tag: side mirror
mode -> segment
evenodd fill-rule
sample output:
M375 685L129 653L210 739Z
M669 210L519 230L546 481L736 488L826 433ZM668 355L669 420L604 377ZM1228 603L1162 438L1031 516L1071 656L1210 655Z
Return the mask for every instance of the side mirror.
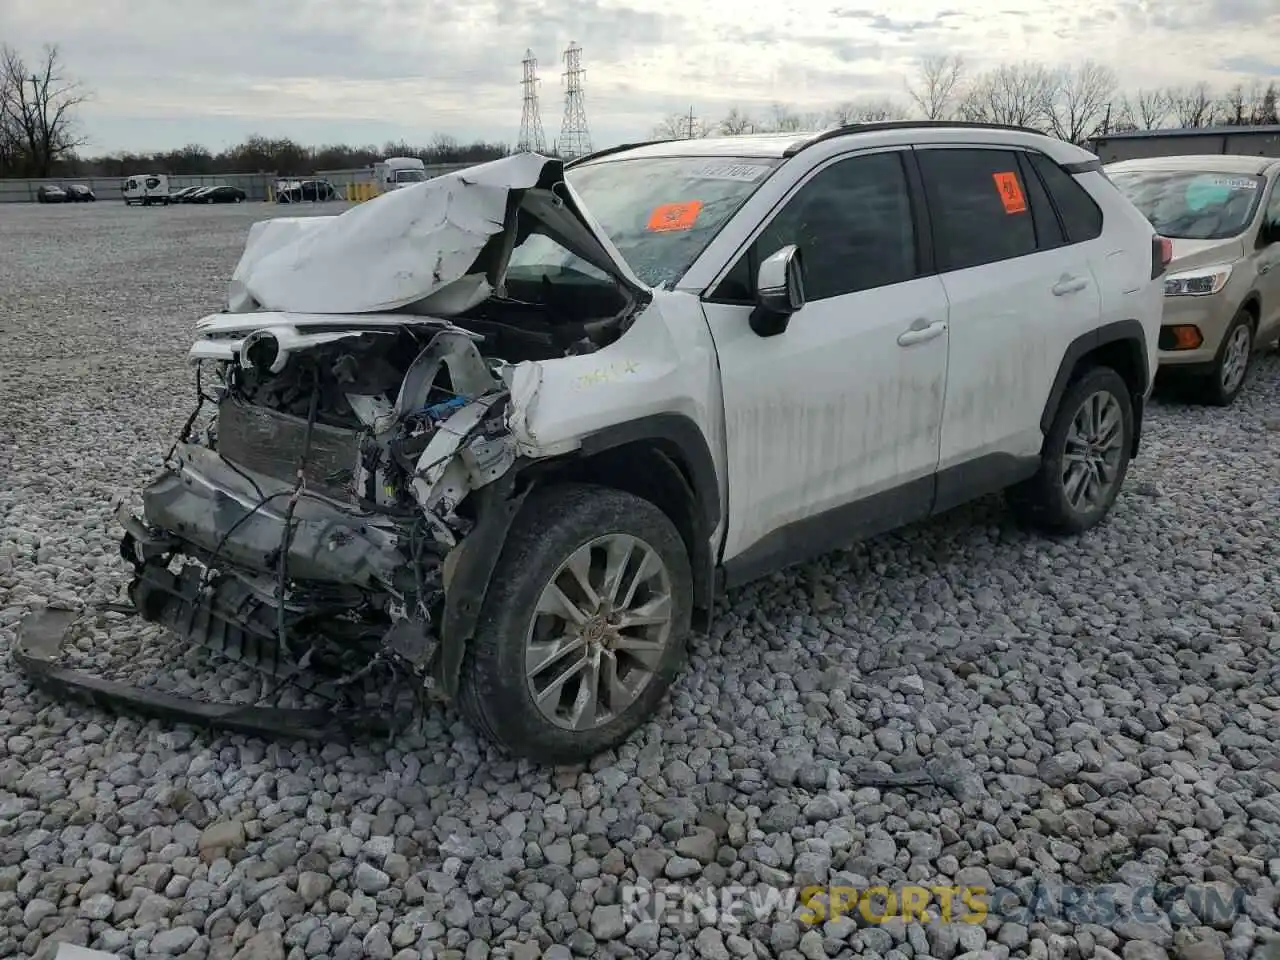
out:
M751 329L761 337L777 336L786 330L792 315L804 307L805 299L802 264L799 248L794 244L783 247L763 261L758 268L756 284L756 304L750 316Z

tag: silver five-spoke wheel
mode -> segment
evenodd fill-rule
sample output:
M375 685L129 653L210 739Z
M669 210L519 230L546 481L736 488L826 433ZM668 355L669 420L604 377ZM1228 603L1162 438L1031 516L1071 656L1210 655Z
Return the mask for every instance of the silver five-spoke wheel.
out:
M612 534L596 538L578 548L560 565L541 593L526 639L525 670L529 691L542 715L559 727L571 730L585 730L611 722L635 702L660 666L673 628L672 576L656 551L642 539L626 534Z
M1252 331L1248 325L1240 324L1232 330L1227 343L1221 366L1221 383L1224 393L1229 394L1234 393L1240 386L1245 376L1250 358Z
M1062 461L1062 484L1067 500L1075 510L1085 512L1097 509L1105 504L1118 476L1123 461L1124 419L1120 404L1110 392L1100 391L1087 396L1076 412L1067 431L1065 449Z

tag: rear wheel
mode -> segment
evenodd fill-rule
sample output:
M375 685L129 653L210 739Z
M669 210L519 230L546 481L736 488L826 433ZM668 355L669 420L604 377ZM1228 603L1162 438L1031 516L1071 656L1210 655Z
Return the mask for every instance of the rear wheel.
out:
M683 664L692 611L692 574L684 542L668 517L649 501L614 489L587 485L554 486L531 495L513 524L491 581L461 679L459 706L471 724L509 751L541 763L577 763L619 743L654 712Z
M1244 385L1252 362L1254 333L1252 316L1243 308L1236 315L1229 326L1214 362L1212 372L1194 382L1195 398L1205 404L1216 406L1227 406L1234 402Z
M1077 378L1066 391L1044 443L1040 469L1032 478L1009 489L1005 495L1016 516L1026 524L1053 532L1080 533L1096 525L1108 514L1122 486L1132 453L1134 421L1130 389L1122 377L1110 367L1093 367Z

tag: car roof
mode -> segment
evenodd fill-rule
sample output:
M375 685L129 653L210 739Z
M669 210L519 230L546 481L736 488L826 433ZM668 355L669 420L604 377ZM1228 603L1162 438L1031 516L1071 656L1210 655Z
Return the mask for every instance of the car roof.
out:
M1240 155L1218 154L1199 154L1133 159L1108 164L1104 169L1109 172L1146 171L1199 171L1261 175L1280 164L1280 158Z
M995 124L936 121L889 121L848 125L824 130L686 139L669 139L627 144L601 150L569 162L567 167L602 160L674 157L726 157L784 159L810 147L837 140L857 140L871 146L921 143L974 142L1028 146L1033 145L1061 163L1077 163L1097 158L1080 147L1027 128Z

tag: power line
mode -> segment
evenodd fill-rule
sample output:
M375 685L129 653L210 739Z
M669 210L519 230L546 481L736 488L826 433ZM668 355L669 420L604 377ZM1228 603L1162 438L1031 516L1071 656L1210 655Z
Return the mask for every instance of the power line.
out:
M538 95L538 79L536 71L537 62L531 50L527 49L523 63L523 107L520 134L517 146L518 151L546 152L545 136L541 119Z
M558 154L566 160L575 158L592 152L591 141L585 109L583 80L585 72L581 65L581 47L573 40L564 53L566 90L564 115L558 147Z

